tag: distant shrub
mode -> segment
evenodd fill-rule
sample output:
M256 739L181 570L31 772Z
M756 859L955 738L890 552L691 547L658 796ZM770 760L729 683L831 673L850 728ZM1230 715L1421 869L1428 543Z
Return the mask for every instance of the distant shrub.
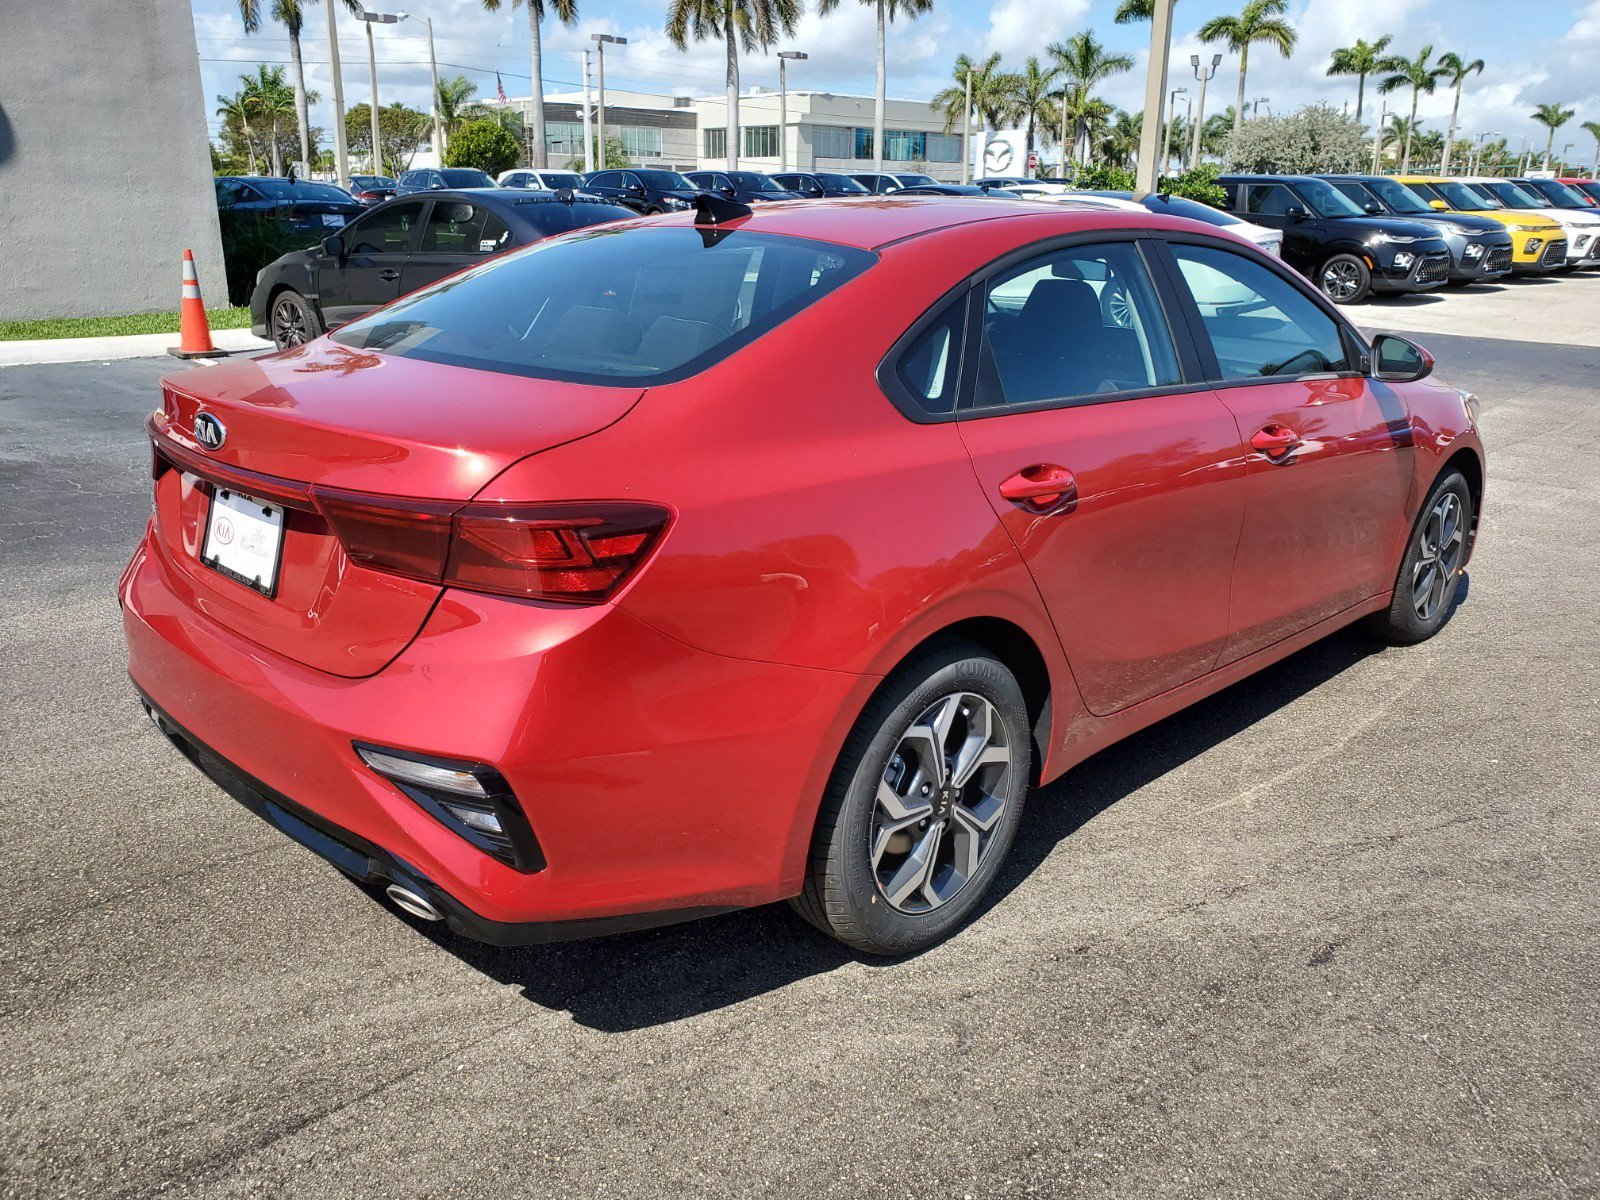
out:
M1100 164L1086 167L1080 170L1074 182L1075 187L1082 190L1105 191L1127 191L1134 190L1136 186L1136 179L1133 172L1125 168Z
M1359 172L1370 157L1370 148L1361 124L1330 105L1317 103L1287 115L1249 119L1228 139L1222 155L1230 170L1249 173L1300 174Z
M459 127L451 136L444 162L448 167L477 168L492 177L517 165L521 149L516 138L496 122L489 120L470 121Z
M1225 208L1229 202L1226 192L1217 181L1219 172L1215 165L1203 164L1176 176L1161 178L1158 187L1159 193L1182 197L1219 208Z
M308 248L321 240L321 232L295 232L286 228L270 217L251 212L226 211L219 214L230 305L248 305L258 271L286 253Z

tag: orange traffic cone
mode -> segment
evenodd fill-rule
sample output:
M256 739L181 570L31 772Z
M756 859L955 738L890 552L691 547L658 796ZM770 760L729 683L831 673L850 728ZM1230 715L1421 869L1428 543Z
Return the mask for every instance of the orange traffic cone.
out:
M184 359L224 357L229 351L217 349L213 344L198 282L192 251L186 248L183 255L180 313L180 345L169 349L168 354Z

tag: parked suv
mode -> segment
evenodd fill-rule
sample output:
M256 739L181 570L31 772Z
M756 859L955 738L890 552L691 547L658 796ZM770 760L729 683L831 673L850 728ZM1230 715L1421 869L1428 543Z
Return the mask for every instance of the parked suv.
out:
M679 172L661 169L601 170L588 176L585 183L585 191L598 196L614 199L641 213L653 214L689 208L701 190Z
M848 174L825 172L798 172L794 173L777 173L772 177L780 186L793 191L803 198L848 197L860 197L870 195L869 190Z
M698 171L686 173L686 177L694 186L740 203L749 204L798 199L800 193L784 188L768 175L752 171Z
M1513 253L1511 235L1504 225L1490 218L1438 212L1420 195L1389 176L1340 175L1324 177L1338 190L1371 215L1387 214L1428 224L1443 237L1452 257L1448 282L1454 286L1502 277L1511 273Z
M1567 243L1563 227L1552 218L1532 212L1514 212L1456 180L1432 176L1402 176L1394 177L1423 198L1435 210L1444 213L1457 213L1493 219L1505 226L1513 240L1513 274L1542 274L1561 269L1567 260Z
M1539 180L1557 190L1557 196L1553 197L1530 185L1530 181L1492 178L1462 179L1462 183L1478 192L1487 194L1509 211L1537 213L1556 221L1563 227L1567 238L1567 268L1586 267L1600 264L1600 213L1575 194L1567 195L1568 189L1553 180Z
M1282 258L1311 279L1321 292L1337 304L1356 304L1372 293L1422 292L1444 286L1452 264L1449 249L1437 231L1425 223L1370 215L1326 181L1312 176L1227 175L1218 180L1228 195L1230 210L1252 222L1283 230Z

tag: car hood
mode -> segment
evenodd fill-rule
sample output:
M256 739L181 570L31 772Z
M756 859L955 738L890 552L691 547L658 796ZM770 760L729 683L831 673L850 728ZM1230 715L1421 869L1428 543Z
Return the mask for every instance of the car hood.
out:
M755 193L750 195L753 200L766 202L797 199L801 198L801 193L790 190L781 190L783 191Z
M1505 231L1505 226L1500 222L1488 217L1477 216L1462 212L1435 212L1425 215L1409 215L1400 219L1410 222L1427 224L1448 223L1454 224L1477 233L1497 233Z

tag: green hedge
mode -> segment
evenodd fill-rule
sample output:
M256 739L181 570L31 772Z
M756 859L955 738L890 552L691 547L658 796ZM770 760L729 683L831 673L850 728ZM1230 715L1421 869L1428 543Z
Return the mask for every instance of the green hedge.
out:
M236 306L248 305L257 273L264 267L283 255L318 244L328 231L292 231L273 219L255 213L223 212L220 216L222 242L227 278L229 304Z

